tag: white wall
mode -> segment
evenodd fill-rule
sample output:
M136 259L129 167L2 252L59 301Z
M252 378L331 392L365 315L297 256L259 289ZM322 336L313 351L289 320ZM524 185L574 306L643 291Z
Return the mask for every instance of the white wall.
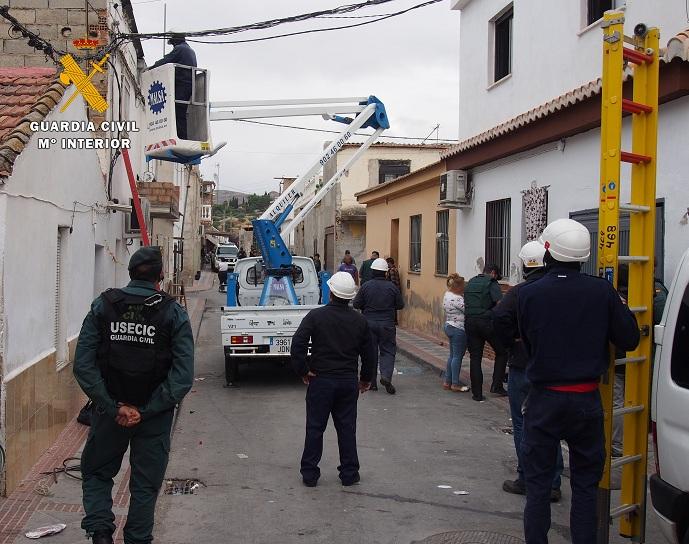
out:
M457 271L467 278L479 272L479 258L483 264L485 246L485 216L486 202L511 197L511 238L510 257L511 265L510 284L519 281L518 273L522 267L517 256L522 243L522 190L528 189L534 179L539 186L549 185L548 221L569 216L570 212L598 208L598 195L600 130L596 129L565 140L564 150L557 149L553 144L527 153L520 160L502 161L476 169L473 173L475 191L473 209L459 211L456 236L457 250ZM665 198L665 282L669 284L682 255L689 245L689 224L683 224L683 217L689 207L689 157L686 152L689 141L686 130L689 122L689 97L685 97L661 106L659 117L659 140L658 153L657 198ZM629 202L629 165L622 165L621 202ZM628 148L629 120L625 120L624 148Z
M562 2L547 0L514 0L512 75L491 88L489 78L493 61L490 27L490 20L509 4L509 0L472 0L461 10L460 43L459 138L463 139L473 136L600 77L602 58L602 31L598 23L586 29L584 19L586 0L569 0ZM626 0L625 32L632 35L634 25L640 22L660 28L662 47L672 37L688 27L685 0L665 0L661 3L644 0Z
M2 260L2 289L5 329L4 380L56 348L54 339L57 238L59 227L72 227L72 233L65 233L62 303L65 341L77 335L84 317L93 298L95 285L121 285L126 273L127 256L122 245L118 256L117 239L121 235L122 215L109 213L101 207L107 203L106 184L95 151L65 150L53 145L49 150L36 148L38 138L55 136L55 134L37 132L16 160L12 174L0 191L5 213L1 217L5 233L0 240L0 256ZM76 102L63 114L58 111L70 93L66 93L65 97L45 120L86 120L85 107ZM98 267L103 276L98 283L94 277L96 244L103 246L106 256ZM67 136L90 138L91 133L71 133Z

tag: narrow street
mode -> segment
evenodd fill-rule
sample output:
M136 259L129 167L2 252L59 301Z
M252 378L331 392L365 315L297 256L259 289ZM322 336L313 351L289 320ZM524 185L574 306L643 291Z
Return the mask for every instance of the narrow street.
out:
M358 436L362 484L343 489L336 475L338 461L335 432L328 427L321 479L316 489L303 487L298 470L304 431L304 387L287 368L268 363L244 370L240 389L224 389L223 358L218 335L221 295L212 293L208 299L197 345L195 386L181 409L173 441L168 478L197 478L205 485L194 495L161 495L157 518L156 539L167 544L198 542L267 543L318 542L343 543L400 543L421 542L435 534L457 531L494 533L488 539L451 540L455 542L521 542L497 534L521 538L523 498L502 492L501 482L512 475L515 461L512 437L501 430L510 425L506 411L490 402L474 403L469 395L444 392L435 373L403 357L398 358L397 396L388 396L383 390L366 393L360 400ZM568 542L569 485L565 478L564 501L553 506L552 544Z

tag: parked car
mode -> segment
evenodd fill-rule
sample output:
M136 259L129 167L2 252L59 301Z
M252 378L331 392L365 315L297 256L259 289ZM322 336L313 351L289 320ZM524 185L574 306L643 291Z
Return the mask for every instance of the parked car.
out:
M674 544L689 544L689 250L682 258L670 290L661 322L654 329L656 349L652 389L652 430L655 449L656 471L650 478L650 486L652 505L663 532L668 541Z
M212 267L213 271L217 272L219 268L219 262L229 262L228 273L233 271L238 259L238 254L239 250L237 246L233 244L222 244L217 246L212 258Z

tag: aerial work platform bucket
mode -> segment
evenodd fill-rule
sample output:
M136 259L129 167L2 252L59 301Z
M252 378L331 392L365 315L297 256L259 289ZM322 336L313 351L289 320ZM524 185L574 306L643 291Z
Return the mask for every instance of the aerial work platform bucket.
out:
M210 128L208 90L209 86L209 72L204 69L176 64L166 64L144 72L142 76L142 86L146 100L146 114L144 130L144 150L147 161L156 159L188 164L198 164L203 157L213 155L225 144L223 143L214 148L212 144ZM191 82L191 93L189 97L183 96L185 92L175 88L176 73L180 77L176 80L185 79ZM184 127L177 127L179 115L186 109L186 138L180 138L179 134L184 132Z

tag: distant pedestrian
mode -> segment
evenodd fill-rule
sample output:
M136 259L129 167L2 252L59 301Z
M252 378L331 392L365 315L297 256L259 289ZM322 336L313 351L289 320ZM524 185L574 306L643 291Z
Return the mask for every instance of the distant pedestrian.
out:
M342 263L337 270L341 272L346 272L350 274L354 280L356 285L359 286L359 275L357 267L353 263L353 259L350 254L346 254Z
M387 277L401 292L401 281L399 271L395 263L395 260L391 257L387 257L386 261L388 265L388 270Z
M343 258L341 262L344 263L346 258L349 256L351 259L352 264L356 265L356 261L355 260L351 254L350 250L345 250L345 252Z
M462 361L466 350L467 339L464 327L465 318L464 313L464 301L463 294L466 280L456 272L447 277L447 290L444 295L443 304L445 315L444 333L448 336L450 351L445 372L444 389L456 392L468 392L469 387L461 383L459 379Z
M374 261L380 257L378 251L372 251L370 259L363 261L360 272L361 285L370 280L373 276L371 270L371 266Z
M521 446L523 431L523 421L522 408L531 389L531 385L526 376L528 357L520 337L517 324L518 306L518 294L523 287L537 281L545 275L544 260L545 248L539 241L529 241L521 248L519 256L523 264L524 281L509 290L493 310L494 326L509 354L508 363L510 369L508 377L508 393L514 441L518 463L516 480L505 480L502 487L504 491L514 494L525 495L526 491L523 468ZM558 502L561 497L561 476L564 467L561 447L558 445L557 460L551 488L551 502Z
M301 461L301 473L304 485L315 488L320 476L319 464L322 456L324 433L331 414L337 434L340 459L339 476L343 486L350 486L360 481L359 464L356 442L357 403L359 394L368 390L372 382L375 357L372 337L366 319L348 306L356 293L356 287L350 274L338 272L328 280L331 295L329 304L310 311L304 318L292 339L291 352L291 366L308 387L306 397L306 433L304 449ZM362 362L360 372L358 366L359 357Z
M242 259L247 258L247 256L246 252L243 247L239 249L237 256L238 259Z
M315 268L317 273L320 273L322 268L321 260L320 259L320 255L316 252L313 257L313 260Z
M588 261L590 254L590 235L586 227L570 219L559 219L548 225L539 239L546 249L544 259L547 269L544 277L520 288L518 303L518 321L522 340L528 356L527 377L533 385L523 408L524 426L521 447L527 498L524 514L525 544L547 544L550 525L550 499L559 441L565 440L569 446L572 490L570 525L572 544L589 544L597 541L597 494L605 462L604 413L598 388L601 376L607 372L610 362L610 343L622 351L631 351L639 344L640 332L635 318L609 281L580 273L581 263Z
M175 407L192 388L194 373L194 340L186 311L170 296L158 290L157 285L162 278L162 257L159 248L145 247L134 252L129 261L130 284L121 289L110 289L94 300L84 321L78 338L73 372L78 383L93 403L90 432L81 457L81 464L84 516L81 525L95 544L112 544L116 518L113 512L113 480L119 472L125 453L129 450L131 500L124 530L124 541L133 544L151 543L155 506L166 470L170 448L170 437Z
M392 383L396 351L396 333L395 320L396 312L405 306L399 289L386 279L387 263L384 259L378 258L372 264L373 280L363 285L354 299L353 304L354 308L360 309L367 320L376 346L376 363L373 375L374 379L372 390L378 390L375 381L380 365L380 382L389 394L395 394L396 390Z
M225 261L219 261L218 266L219 291L223 292L226 287L229 267L229 262Z
M482 390L483 384L482 360L485 343L489 343L495 354L495 360L492 381L491 392L503 396L507 395L503 385L503 379L505 375L507 359L507 353L494 331L490 311L499 301L503 297L498 282L500 278L500 268L496 265L489 264L484 267L483 273L476 276L467 283L464 294L465 306L465 327L470 355L470 370L472 394L473 401L485 401Z

